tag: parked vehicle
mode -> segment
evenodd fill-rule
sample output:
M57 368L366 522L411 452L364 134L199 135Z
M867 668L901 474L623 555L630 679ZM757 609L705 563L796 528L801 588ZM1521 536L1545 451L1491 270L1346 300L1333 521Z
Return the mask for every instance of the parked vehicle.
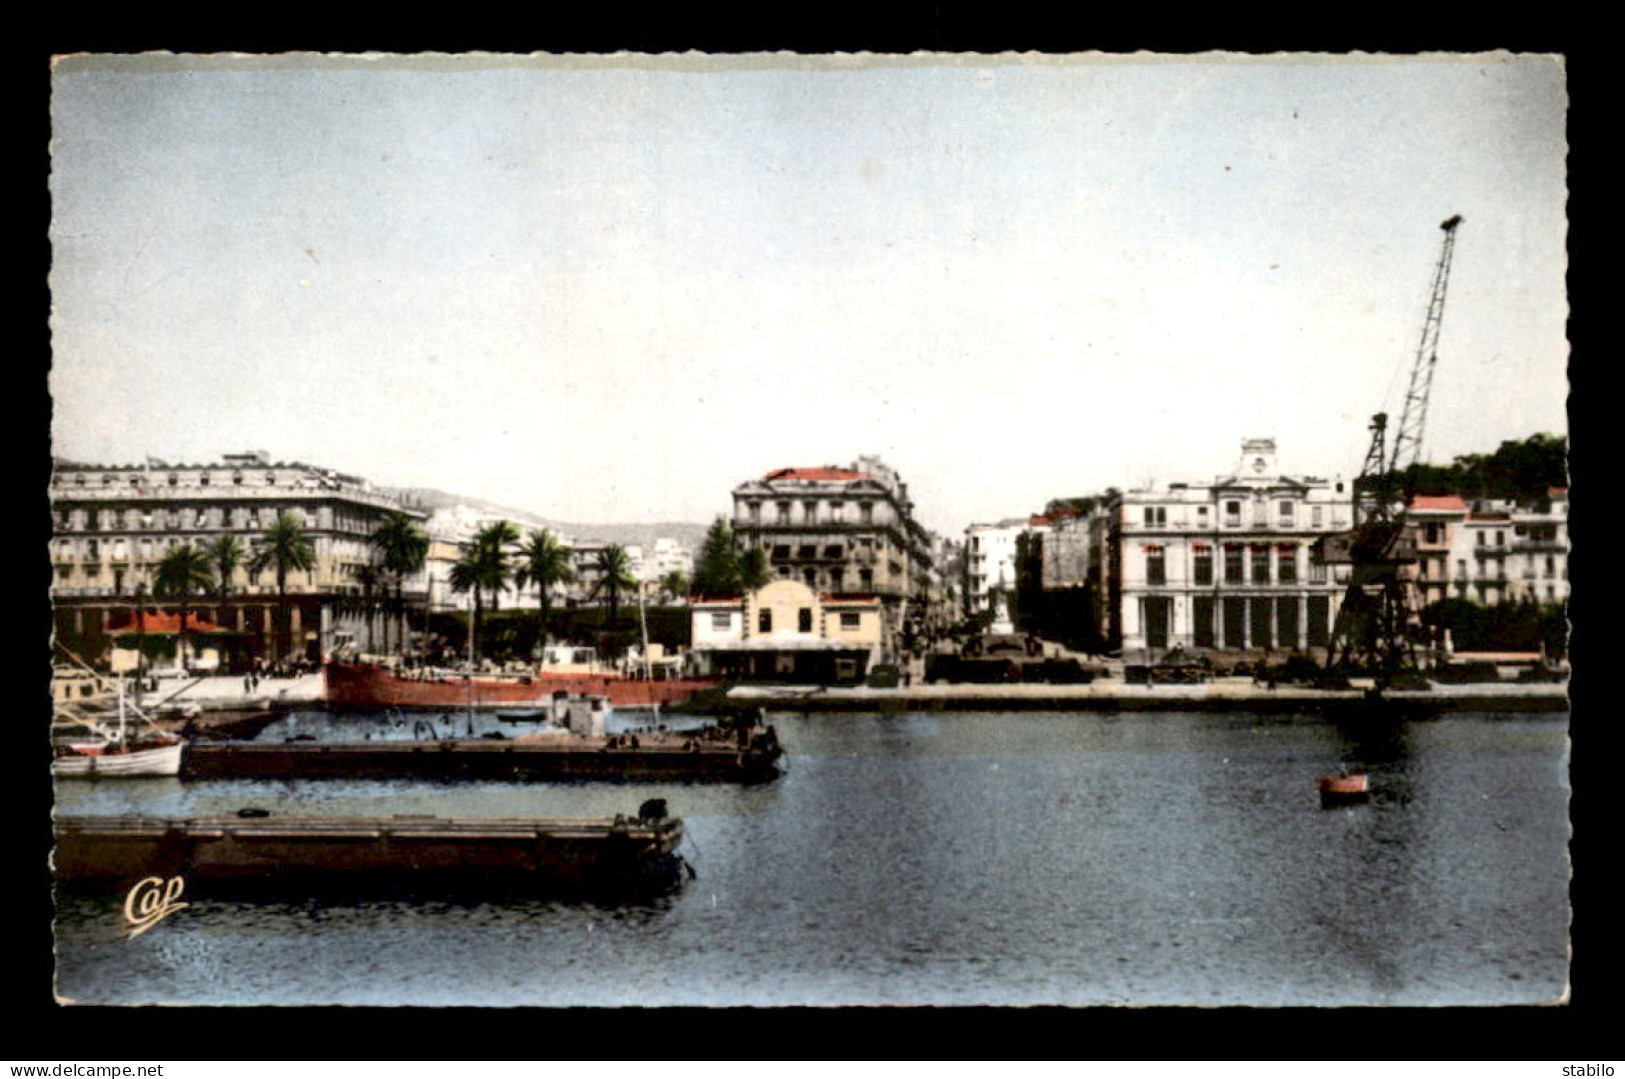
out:
M1071 658L1046 657L1041 642L1034 637L1009 634L984 634L967 641L958 654L940 653L927 657L925 676L927 682L1009 683L1014 682L1068 683L1086 683L1092 681L1097 672Z

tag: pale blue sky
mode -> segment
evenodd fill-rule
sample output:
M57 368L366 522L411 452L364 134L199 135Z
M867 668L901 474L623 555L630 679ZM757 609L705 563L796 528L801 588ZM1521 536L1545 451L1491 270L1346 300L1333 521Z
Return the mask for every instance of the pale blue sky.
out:
M751 59L642 61L72 58L52 78L55 452L106 463L205 460L247 448L363 474L382 484L441 486L576 521L710 520L739 481L787 465L843 463L878 452L909 481L924 523L939 531L1039 509L1048 498L1146 482L1206 478L1235 462L1242 437L1275 435L1285 468L1323 474L1358 470L1371 412L1398 407L1446 217L1463 214L1425 448L1437 461L1564 425L1565 76L1558 59L1501 55L1397 61L940 57L933 60Z

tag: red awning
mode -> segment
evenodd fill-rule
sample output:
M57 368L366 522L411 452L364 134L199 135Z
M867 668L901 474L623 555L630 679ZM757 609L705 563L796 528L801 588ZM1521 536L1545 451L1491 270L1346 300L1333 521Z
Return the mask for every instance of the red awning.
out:
M142 612L138 618L134 613L123 616L123 620L109 628L109 633L114 636L139 633L179 635L180 629L180 613ZM223 634L237 632L189 614L186 620L186 632L198 634Z

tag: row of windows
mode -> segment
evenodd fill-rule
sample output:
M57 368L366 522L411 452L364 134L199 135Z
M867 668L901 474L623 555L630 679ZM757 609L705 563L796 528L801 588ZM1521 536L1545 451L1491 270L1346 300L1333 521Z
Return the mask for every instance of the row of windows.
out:
M101 486L114 486L122 478L132 487L151 486L157 482L156 476L149 472L129 474L103 473L100 478ZM57 476L57 484L84 487L89 485L85 474L75 474L71 476ZM180 485L180 474L175 472L164 473L163 485L172 487ZM264 486L277 486L277 477L274 472L264 473L262 482ZM211 486L211 473L198 473L198 485ZM233 485L243 485L245 477L242 472L233 472L230 477Z
M1167 506L1143 506L1140 521L1144 528L1153 530L1168 528ZM1296 528L1299 518L1296 502L1284 500L1276 503L1276 522L1281 528ZM1223 503L1223 527L1238 528L1243 526L1243 502L1239 500L1228 500ZM1267 503L1255 503L1250 519L1252 527L1269 527L1270 523ZM1308 523L1311 528L1326 527L1327 514L1323 505L1310 505ZM1211 527L1210 506L1195 506L1196 528L1203 529ZM1330 518L1333 527L1343 527L1346 521L1341 512L1335 509ZM1182 517L1175 525L1184 526L1185 521Z
M832 568L826 573L830 591L839 592L844 590L846 582L845 572L840 568ZM864 591L872 591L874 584L874 575L872 570L865 568L858 571L859 590ZM819 572L811 568L806 568L801 571L802 581L810 588L817 590L819 583ZM777 569L778 579L790 579L792 574L791 566L779 565Z
M143 530L179 530L184 528L267 527L283 512L290 512L303 523L318 522L319 507L304 508L217 507L180 507L157 510L151 508L61 509L56 514L57 528L62 531L81 529L85 531ZM341 520L352 521L357 529L364 523L360 520L341 516Z
M766 634L773 632L773 608L762 607L758 611L757 628L759 633ZM801 633L812 633L813 613L811 608L799 608L797 612L797 631ZM861 612L840 612L839 621L841 629L861 629ZM727 612L712 613L712 629L717 630L729 630L732 625L732 615Z
M822 503L828 507L827 521L837 523L844 522L845 502L838 500ZM793 503L789 501L774 502L777 524L790 525ZM820 501L808 500L801 503L801 519L804 523L817 521ZM858 502L858 521L868 525L874 522L874 505L871 501ZM752 500L746 503L746 510L749 521L753 524L762 524L762 502Z
M1294 584L1299 582L1297 547L1276 548L1272 560L1272 548L1267 545L1244 546L1227 544L1224 549L1223 571L1225 583L1271 583L1273 566L1275 583ZM1212 548L1194 550L1192 564L1192 580L1195 585L1210 585L1214 583L1215 560ZM1160 547L1150 547L1145 552L1148 584L1156 585L1168 583L1166 551ZM1324 583L1326 579L1325 565L1310 563L1308 583Z

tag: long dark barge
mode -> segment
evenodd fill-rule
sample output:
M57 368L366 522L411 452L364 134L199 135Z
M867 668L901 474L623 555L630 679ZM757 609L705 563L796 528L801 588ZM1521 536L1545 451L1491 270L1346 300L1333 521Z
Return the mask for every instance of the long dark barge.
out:
M539 886L612 884L672 877L680 863L675 853L685 831L682 819L667 816L663 800L649 800L635 817L467 819L409 815L375 818L274 816L262 810L242 810L235 816L185 818L121 817L57 818L54 868L57 881L70 887L129 886L151 877L249 886L308 881L326 884L405 878L422 881L466 880L485 885L520 882Z
M733 743L674 737L633 739L622 736L530 742L518 740L464 740L389 742L194 743L187 746L181 762L181 779L197 780L252 778L404 778L517 780L766 781L778 776L783 749L770 731L756 735L743 747Z

